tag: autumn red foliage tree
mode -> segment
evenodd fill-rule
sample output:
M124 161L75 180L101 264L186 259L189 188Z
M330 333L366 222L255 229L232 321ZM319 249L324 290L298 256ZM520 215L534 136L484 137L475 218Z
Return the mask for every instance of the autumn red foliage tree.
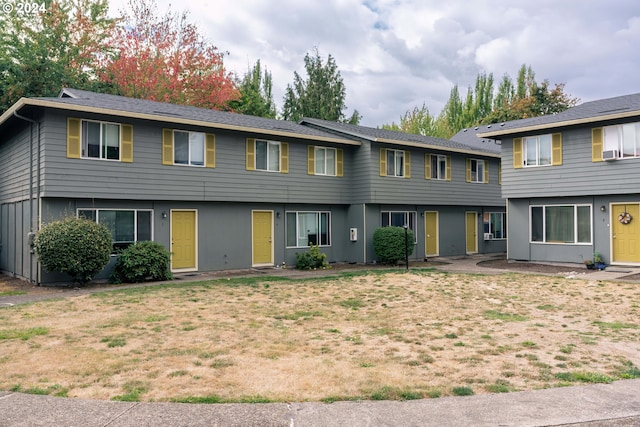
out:
M157 15L157 6L153 0L129 0L129 11L120 12L124 15L123 23L117 28L111 43L115 55L106 62L101 78L106 82L115 85L119 93L125 96L213 109L228 109L228 103L239 98L240 94L236 86L233 74L226 71L223 62L224 54L202 36L197 26L188 22L188 12L176 13L169 11L161 16Z

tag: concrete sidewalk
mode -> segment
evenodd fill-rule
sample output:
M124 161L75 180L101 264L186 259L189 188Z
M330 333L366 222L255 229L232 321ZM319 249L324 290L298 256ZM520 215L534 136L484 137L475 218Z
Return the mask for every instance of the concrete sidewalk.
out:
M78 426L87 427L194 426L329 427L390 426L555 426L640 426L640 379L602 384L512 393L404 401L374 401L325 403L222 404L136 403L61 398L13 393L0 393L0 426Z

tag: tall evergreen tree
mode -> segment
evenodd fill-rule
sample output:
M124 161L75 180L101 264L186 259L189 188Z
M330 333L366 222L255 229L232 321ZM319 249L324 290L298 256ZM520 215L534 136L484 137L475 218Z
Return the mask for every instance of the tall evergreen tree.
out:
M249 69L242 80L237 84L240 94L240 99L229 102L229 108L238 113L271 118L276 118L276 108L273 99L272 91L273 85L271 73L266 70L262 71L260 59L254 65L252 69Z
M293 84L287 86L284 98L283 119L297 121L304 117L317 118L332 121L339 121L357 124L361 118L357 110L348 118L344 115L346 93L346 89L334 58L329 54L325 64L316 47L312 52L305 55L304 61L307 77L305 80L295 71Z

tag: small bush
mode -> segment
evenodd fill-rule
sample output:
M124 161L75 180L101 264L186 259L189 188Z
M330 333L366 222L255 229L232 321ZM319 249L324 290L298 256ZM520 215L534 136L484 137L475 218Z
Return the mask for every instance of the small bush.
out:
M329 265L326 259L326 254L322 253L317 245L310 245L310 250L301 254L296 253L296 269L305 270L323 268L328 268Z
M109 260L112 247L112 236L108 228L93 221L82 218L72 217L67 218L44 225L34 239L34 247L39 260L43 267L49 271L67 273L79 286L87 283L100 271L105 267Z
M407 236L405 236L405 231L404 227L389 226L376 229L373 236L373 240L374 250L379 262L386 264L396 264L401 260L405 259L405 249L409 255L412 254L415 246L414 237L412 230L407 230Z
M131 245L119 253L114 269L111 276L111 280L116 283L128 282L130 283L141 282L147 279L156 280L169 280L173 278L170 268L170 253L162 244L151 241L142 241Z

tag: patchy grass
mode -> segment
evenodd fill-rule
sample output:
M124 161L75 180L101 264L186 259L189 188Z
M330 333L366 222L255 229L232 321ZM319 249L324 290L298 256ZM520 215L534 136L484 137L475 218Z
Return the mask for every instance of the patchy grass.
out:
M0 309L0 389L30 393L129 401L170 401L196 403L368 400L404 400L484 393L499 393L640 377L640 306L640 286L547 276L447 274L428 270L391 270L332 272L331 276L297 280L261 276L196 282L179 282L119 290Z

